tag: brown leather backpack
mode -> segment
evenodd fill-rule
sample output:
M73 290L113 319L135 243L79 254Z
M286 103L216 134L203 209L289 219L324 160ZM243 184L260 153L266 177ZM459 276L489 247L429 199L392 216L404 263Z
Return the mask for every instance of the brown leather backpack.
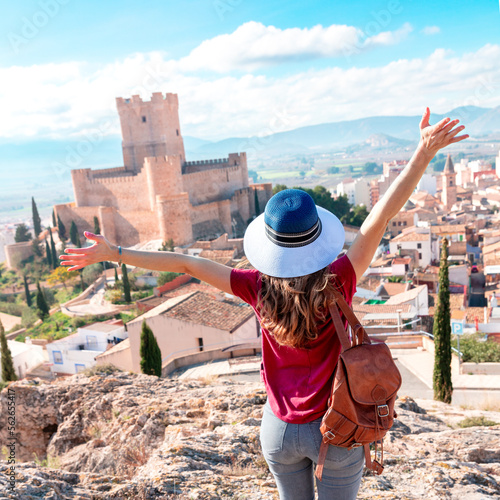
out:
M320 481L329 444L351 449L360 446L365 446L365 466L377 474L381 474L383 470L383 438L392 425L397 416L394 410L394 404L402 381L400 373L393 360L388 346L384 343L372 343L362 326L340 292L336 290L334 294L334 300L330 306L330 311L336 331L342 346L342 350L337 365L327 411L322 420L321 429L323 436L315 475ZM339 313L338 306L351 327L352 341L350 341ZM371 460L370 445L375 442L375 460ZM380 462L377 458L377 441L381 442Z

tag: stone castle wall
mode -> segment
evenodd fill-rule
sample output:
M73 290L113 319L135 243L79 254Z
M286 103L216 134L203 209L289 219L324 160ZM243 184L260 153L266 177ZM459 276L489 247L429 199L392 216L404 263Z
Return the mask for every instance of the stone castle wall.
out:
M117 104L122 128L124 167L100 170L82 169L72 170L75 204L56 205L56 212L68 228L74 219L80 233L94 228L93 217L98 216L102 233L113 242L126 246L153 239L173 239L176 245L190 244L194 239L214 239L225 232L240 235L255 212L255 194L257 193L261 212L272 193L271 185L249 185L246 153L233 153L222 159L186 162L182 137L180 133L177 96L173 94L154 93L150 102L143 102L139 95L128 99L117 98Z

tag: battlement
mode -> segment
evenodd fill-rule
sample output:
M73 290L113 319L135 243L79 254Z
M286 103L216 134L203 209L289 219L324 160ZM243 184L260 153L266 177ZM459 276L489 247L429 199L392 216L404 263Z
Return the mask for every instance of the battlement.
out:
M146 103L157 103L165 101L169 104L172 105L178 106L178 98L177 94L171 93L167 93L164 97L162 92L153 92L152 96L150 101L145 101L138 95L133 95L129 98L117 97L116 99L117 107L120 108L121 107L142 105Z

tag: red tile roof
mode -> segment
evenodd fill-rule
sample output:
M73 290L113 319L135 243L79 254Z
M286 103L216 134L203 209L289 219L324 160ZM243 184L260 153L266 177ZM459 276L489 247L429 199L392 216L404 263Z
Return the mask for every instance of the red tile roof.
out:
M201 292L195 292L184 300L166 310L161 314L178 320L211 327L230 332L232 332L254 315L253 310L244 302L236 298L233 299L225 298L221 300L216 299L212 294Z

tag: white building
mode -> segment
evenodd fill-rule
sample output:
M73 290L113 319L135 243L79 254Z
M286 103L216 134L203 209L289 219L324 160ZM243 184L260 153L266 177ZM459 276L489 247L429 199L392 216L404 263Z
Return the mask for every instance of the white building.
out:
M336 186L338 195L346 195L349 202L353 205L365 205L366 207L370 207L371 200L370 199L370 185L368 181L362 178L354 180L352 179L346 179Z
M75 374L96 365L95 357L105 351L109 345L114 345L129 337L124 326L120 321L120 324L108 322L97 323L78 329L76 333L62 339L53 342L46 345L49 360L52 364L51 371L57 374Z
M425 267L431 264L433 257L432 239L429 228L422 228L418 227L406 231L391 239L389 245L391 254L399 254L399 250L416 250L418 254L418 267Z
M436 195L437 191L437 181L435 176L430 174L424 174L417 185L416 191L424 191L434 196Z
M496 169L497 177L499 177L500 179L500 150L496 159Z
M27 343L11 340L7 340L8 347L11 353L15 370L16 373L19 379L24 378L27 372L46 361L46 357L44 356L43 349L41 346L34 345ZM2 380L0 370L0 381Z

